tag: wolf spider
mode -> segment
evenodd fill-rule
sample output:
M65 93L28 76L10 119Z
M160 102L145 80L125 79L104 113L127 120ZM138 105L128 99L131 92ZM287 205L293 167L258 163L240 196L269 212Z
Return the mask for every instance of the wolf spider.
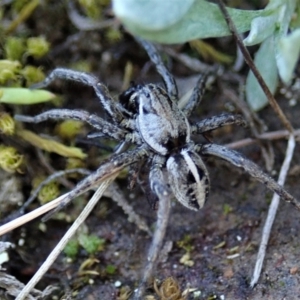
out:
M300 208L300 204L274 180L266 174L255 164L237 152L213 143L195 144L192 139L192 135L203 134L227 125L246 125L241 115L226 114L210 117L194 123L188 120L191 114L202 98L205 86L205 76L201 76L188 102L183 108L179 108L177 87L174 78L164 65L157 51L153 45L145 41L137 39L148 54L157 71L164 81L165 89L155 84L134 84L119 96L119 101L115 101L110 95L106 87L92 75L86 73L60 68L54 69L43 82L36 84L33 88L41 88L47 86L56 79L75 81L93 88L102 105L110 118L109 122L96 115L81 110L53 109L33 117L16 115L16 119L24 122L37 123L51 119L70 119L84 121L93 127L98 132L92 136L109 138L120 142L119 146L113 155L94 172L78 183L58 209L64 206L74 198L96 186L112 173L130 165L139 165L142 161L149 173L149 180L148 189L150 196L158 205L158 221L148 257L148 264L144 273L142 287L146 282L153 271L158 254L161 247L168 219L169 202L172 195L183 205L188 208L197 211L202 208L208 197L210 185L208 171L201 157L216 156L242 169L257 180L263 183L282 198ZM141 288L137 295L141 295L143 288ZM128 148L133 145L137 147Z

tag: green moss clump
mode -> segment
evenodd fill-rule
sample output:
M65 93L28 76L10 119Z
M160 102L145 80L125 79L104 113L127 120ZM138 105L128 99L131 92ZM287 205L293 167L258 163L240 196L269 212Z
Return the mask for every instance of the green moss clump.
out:
M110 275L112 275L116 273L116 268L117 270L116 266L112 265L107 265L106 268L106 273Z
M23 155L19 154L15 148L3 145L0 145L0 167L6 171L10 173L13 173L20 170L22 163L23 165L24 159Z
M80 235L79 240L81 246L90 254L94 254L99 251L103 250L104 246L105 240L98 237L94 235L88 235L82 234L84 235Z
M3 112L0 112L0 131L2 134L9 135L13 135L15 131L15 122L13 118L7 113ZM1 96L0 94L0 98L1 100Z
M26 48L25 47L24 39L23 38L15 37L7 37L6 42L4 48L5 53L5 57L9 60L16 60L21 61L21 60Z
M24 78L26 81L26 85L29 86L30 86L35 83L43 81L45 79L45 75L41 68L36 67L27 65L29 66L25 66L20 72L20 73Z
M27 49L26 51L28 55L32 55L35 58L39 58L47 54L50 48L50 44L48 43L44 37L31 37L33 38L28 38L26 42L27 42Z
M77 255L79 251L79 245L78 241L74 239L75 240L70 240L67 244L63 251L67 257L74 259Z

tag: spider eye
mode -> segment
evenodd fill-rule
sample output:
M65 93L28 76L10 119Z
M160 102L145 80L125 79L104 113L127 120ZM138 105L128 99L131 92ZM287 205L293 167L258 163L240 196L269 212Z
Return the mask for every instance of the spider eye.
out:
M202 208L208 196L209 192L209 181L208 172L200 156L194 152L185 149L179 154L173 155L168 159L167 164L168 175L171 188L176 198L185 206L190 209L194 210L198 210Z
M138 109L137 97L136 94L142 87L141 85L136 85L138 84L131 83L131 87L130 87L122 93L119 96L119 101L124 108L133 113L137 113Z

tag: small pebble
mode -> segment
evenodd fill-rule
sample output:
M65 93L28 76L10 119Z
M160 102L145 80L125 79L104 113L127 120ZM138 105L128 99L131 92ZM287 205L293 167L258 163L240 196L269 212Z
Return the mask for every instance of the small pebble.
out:
M116 288L117 286L117 288L120 287L122 285L121 281L117 280L114 284Z
M295 267L290 268L290 273L291 275L295 275L298 271L299 268L297 266L293 266Z

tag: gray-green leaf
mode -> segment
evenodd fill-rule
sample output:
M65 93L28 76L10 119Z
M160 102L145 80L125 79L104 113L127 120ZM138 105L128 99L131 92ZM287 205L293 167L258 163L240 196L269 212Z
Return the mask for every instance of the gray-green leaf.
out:
M113 0L113 9L115 14L132 34L157 42L166 43L181 43L199 38L217 37L229 35L229 30L222 14L218 6L212 3L202 0L187 1L177 0ZM265 10L249 11L228 8L229 12L239 32L244 32L250 29L251 22L254 18L268 14Z
M277 48L276 59L278 69L280 77L285 83L289 83L292 78L295 67L300 55L300 28L289 34L291 35L281 37L278 42Z
M253 20L251 24L251 30L249 34L245 40L244 38L244 44L247 46L258 44L262 42L267 38L273 34L277 25L276 24L276 23L278 19L278 13L279 12L275 11L270 16L258 17Z
M275 59L274 42L274 37L272 36L263 42L260 47L255 56L255 60L254 61L256 66L260 72L267 85L273 94L275 93L278 82L278 75L276 63ZM262 109L268 102L267 98L262 89L258 83L252 72L249 72L246 82L246 99L248 103L252 110L256 111Z
M14 104L21 105L27 105L40 103L49 101L55 97L56 96L52 93L46 90L33 90L26 88L18 88L0 87L0 103Z

